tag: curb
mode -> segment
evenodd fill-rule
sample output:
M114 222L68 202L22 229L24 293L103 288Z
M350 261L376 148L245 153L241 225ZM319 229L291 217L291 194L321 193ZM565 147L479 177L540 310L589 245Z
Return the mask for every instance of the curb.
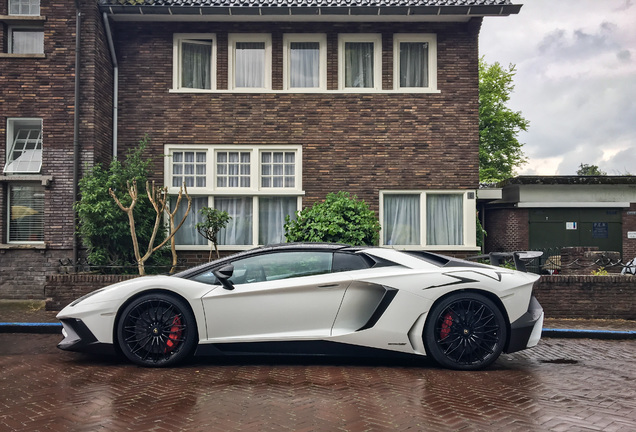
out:
M636 331L591 330L583 329L561 329L543 328L542 333L542 337L551 338L582 338L597 339L620 340L627 340L636 339ZM56 334L61 333L62 326L61 323L18 323L0 322L0 333L16 333L39 334Z

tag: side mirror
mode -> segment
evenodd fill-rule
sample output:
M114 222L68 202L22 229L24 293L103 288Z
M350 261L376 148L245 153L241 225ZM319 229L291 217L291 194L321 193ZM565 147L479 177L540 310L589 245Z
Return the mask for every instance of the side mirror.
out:
M229 279L233 276L234 269L233 265L227 265L225 266L213 271L213 273L217 278L224 288L228 290L233 290L234 286Z

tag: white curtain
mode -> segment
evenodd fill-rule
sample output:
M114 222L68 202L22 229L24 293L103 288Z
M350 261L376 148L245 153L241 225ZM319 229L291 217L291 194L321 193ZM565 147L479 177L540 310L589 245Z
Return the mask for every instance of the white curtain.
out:
M182 81L181 85L183 88L206 89L211 89L211 43L182 42Z
M386 194L384 197L384 204L383 243L386 245L411 245L420 244L420 195L408 194L400 195Z
M402 42L400 45L400 87L428 87L428 43L422 42Z
M463 196L458 194L427 194L427 244L432 245L463 245Z
M252 228L253 224L252 207L252 197L230 198L219 198L218 196L215 200L215 208L221 211L226 211L232 218L226 227L220 231L218 236L219 244L228 245L252 245Z
M371 42L345 42L345 87L364 88L371 88L374 84L374 78L373 74L374 70L374 44Z
M235 78L235 87L240 88L261 88L265 87L264 79L265 75L265 43L261 42L237 42L235 48L235 59L234 70Z
M13 30L12 35L12 48L11 52L17 54L40 54L44 52L44 32L36 30Z
M192 206L190 212L187 217L185 222L177 232L175 236L175 242L179 245L207 245L207 240L197 232L195 223L202 222L202 218L199 212L201 208L207 206L208 202L208 197L196 197L192 199ZM175 216L175 228L181 220L187 208L187 201L184 196L182 200ZM176 203L177 196L171 196L171 202Z
M296 197L261 197L259 201L259 244L265 245L285 242L284 229L285 218L288 214L292 219L296 219L297 201Z
M319 55L319 42L290 42L290 87L295 88L312 88L319 87L319 68L320 64Z

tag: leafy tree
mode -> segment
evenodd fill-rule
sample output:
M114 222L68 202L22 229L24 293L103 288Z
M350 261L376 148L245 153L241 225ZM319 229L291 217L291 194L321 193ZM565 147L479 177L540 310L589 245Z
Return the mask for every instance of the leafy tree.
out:
M581 163L576 173L579 176L605 176L608 174L605 172L600 170L598 166L594 165L589 165Z
M196 228L200 235L201 235L211 242L213 247L210 248L209 260L212 260L212 250L215 250L217 258L219 258L218 245L218 232L227 226L228 222L232 219L226 211L220 211L216 209L207 207L203 207L199 211L203 217L203 222L196 223Z
M491 65L487 64L482 56L479 61L479 161L480 165L479 174L480 182L497 182L514 176L515 169L524 164L526 159L522 150L522 145L517 138L518 132L528 130L529 121L524 118L520 112L515 112L506 106L514 89L513 78L516 73L515 65L510 64L507 70L497 62Z
M90 264L100 266L126 266L136 262L127 214L120 210L109 194L109 189L125 195L120 199L123 206L130 207L132 200L128 193L127 182L136 182L139 186L139 193L146 195L144 186L150 174L151 159L142 157L148 143L148 138L144 137L135 148L127 153L123 161L113 160L106 169L97 163L79 182L80 200L73 204L79 219L78 232L83 244L88 250L88 260ZM134 208L134 218L136 222L136 231L139 241L147 244L152 237L155 223L155 212L151 203L146 200L140 200ZM161 242L167 237L163 226L156 235L156 241ZM151 264L163 262L161 255L154 255Z
M352 245L378 245L380 225L374 212L370 210L366 202L357 200L357 196L352 196L347 192L340 191L336 194L329 192L324 202L318 203L297 213L297 219L293 220L287 215L284 226L287 242L325 242L342 243Z

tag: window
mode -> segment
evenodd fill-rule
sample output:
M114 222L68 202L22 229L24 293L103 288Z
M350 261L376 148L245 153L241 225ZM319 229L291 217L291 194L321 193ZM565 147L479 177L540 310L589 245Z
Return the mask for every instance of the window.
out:
M40 28L29 28L9 27L9 53L18 54L40 54L44 53L44 31Z
M185 180L190 194L193 198L193 208L185 223L176 236L176 242L182 248L207 248L207 241L196 232L195 225L199 218L196 212L205 205L228 213L232 218L226 227L219 232L218 239L222 249L247 249L253 246L285 242L283 223L287 216L293 218L300 207L301 185L300 146L288 146L282 149L270 146L238 147L202 146L196 150L182 146L166 146L166 154L173 156L166 159L166 184L171 184L169 194L178 194L180 183ZM176 217L179 221L187 205L182 202L180 212ZM209 182L206 177L207 173L214 173Z
M185 187L206 187L206 175L207 167L206 163L207 153L198 151L176 151L172 153L172 186L178 188L182 186L185 181Z
M228 63L229 75L229 81L231 89L258 89L262 90L271 89L271 70L272 66L271 53L271 35L258 35L228 34L229 48L229 59Z
M7 156L3 171L6 174L39 173L41 169L42 161L42 121L39 119L8 119L7 126Z
M9 15L21 15L40 16L40 0L9 0Z
M475 246L474 219L470 215L475 213L475 199L469 199L469 194L465 192L408 192L382 192L381 198L382 244L389 246L413 246L450 247Z
M339 36L339 85L340 89L356 89L357 91L372 90L381 90L381 80L382 76L381 59L382 48L381 43L381 35L377 34L348 34Z
M203 90L208 90L215 89L216 85L215 80L215 74L216 68L215 63L216 55L215 34L174 34L173 63L173 88L178 89Z
M43 242L44 238L44 187L37 185L15 184L10 184L8 196L9 219L8 242L23 243Z
M326 89L326 67L327 63L326 52L326 36L323 34L285 34L283 42L284 46L283 57L284 67L284 81L285 89L298 89L302 90L321 89Z
M332 260L332 252L298 251L300 252L283 252L259 255L237 260L232 262L234 269L233 275L229 280L234 284L242 284L285 279L318 275L331 272Z
M433 34L396 34L394 37L394 88L412 91L436 90L436 71L437 67L436 60L436 36Z

